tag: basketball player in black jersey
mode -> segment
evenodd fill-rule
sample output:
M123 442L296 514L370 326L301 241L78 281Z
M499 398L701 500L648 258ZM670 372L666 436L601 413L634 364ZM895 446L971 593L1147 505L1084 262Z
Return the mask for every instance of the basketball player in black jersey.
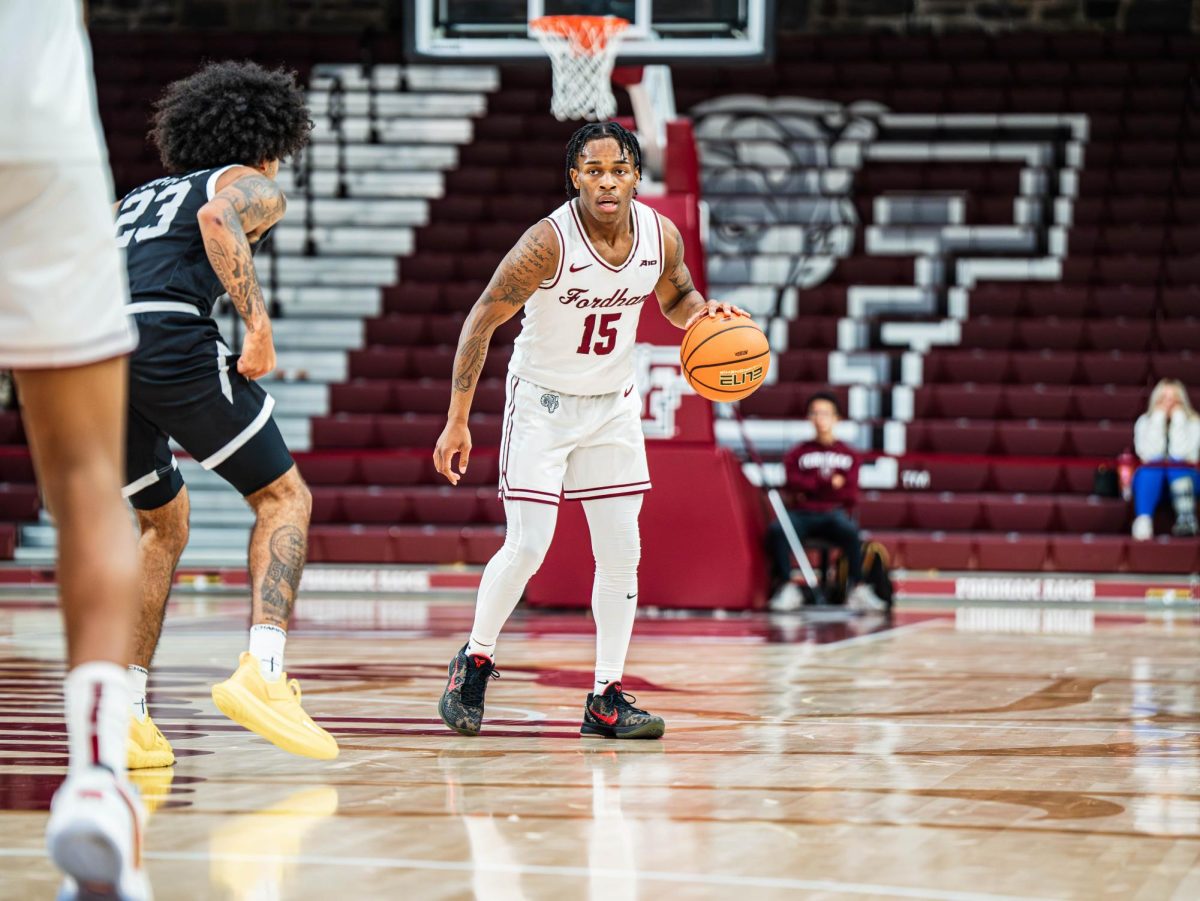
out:
M171 437L205 468L213 470L243 494L256 516L249 549L253 623L248 646L233 677L213 687L213 700L225 715L289 752L325 760L337 756L337 744L300 707L298 686L281 670L286 632L306 556L311 497L272 418L273 400L255 380L272 372L276 361L271 324L254 268L253 251L284 214L286 201L275 180L280 160L305 146L312 126L303 93L288 72L266 70L252 63L222 62L170 85L158 103L151 134L169 175L130 192L116 207L117 243L126 249L131 299L141 338L130 364L126 496L138 511L142 606L130 675L135 707L128 754L130 768L168 766L175 760L170 746L149 717L145 705L146 674L158 641L174 571L188 538L189 498L167 441ZM228 348L211 316L215 301L226 292L244 323L245 335L240 355Z

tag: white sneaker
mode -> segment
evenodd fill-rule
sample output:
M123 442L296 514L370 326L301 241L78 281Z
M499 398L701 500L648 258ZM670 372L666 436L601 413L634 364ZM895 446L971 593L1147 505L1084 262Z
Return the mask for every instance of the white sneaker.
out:
M801 590L795 582L787 581L769 601L769 610L777 612L792 612L800 609L803 605L804 600Z
M145 815L140 800L129 785L106 768L96 767L69 776L54 795L46 833L47 849L53 861L66 875L57 897L59 901L90 901L95 898L116 901L152 901L150 884L141 862L142 826Z
M862 613L884 611L888 608L886 602L877 596L868 584L859 584L852 590L847 599L847 605L851 611Z
M1132 537L1138 541L1147 541L1153 538L1153 521L1151 516L1147 515L1140 515L1134 519L1132 526Z

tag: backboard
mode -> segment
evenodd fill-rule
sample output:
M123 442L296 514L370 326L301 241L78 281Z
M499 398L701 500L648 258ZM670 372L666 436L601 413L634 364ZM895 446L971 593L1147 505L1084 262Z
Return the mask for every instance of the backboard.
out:
M545 54L528 28L528 22L543 15L614 15L630 21L617 58L618 65L693 61L714 62L752 62L767 59L773 51L775 0L412 0L406 6L406 38L408 55L411 59L507 62L545 60Z

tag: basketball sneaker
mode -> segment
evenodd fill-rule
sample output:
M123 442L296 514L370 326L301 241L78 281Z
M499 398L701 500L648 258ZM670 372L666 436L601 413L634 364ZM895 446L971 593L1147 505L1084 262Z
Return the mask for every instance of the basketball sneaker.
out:
M887 603L877 595L871 587L865 583L859 583L849 594L847 601L848 608L853 612L864 613L884 611L888 609Z
M599 737L629 739L658 739L666 732L664 719L633 706L634 697L623 693L621 682L613 682L600 696L589 692L580 733L584 737Z
M175 761L172 747L148 714L144 721L139 721L136 716L130 718L130 729L127 745L127 769L133 770L168 767L173 765Z
M271 683L261 676L258 659L247 651L240 655L238 668L230 678L212 687L212 699L220 711L235 722L252 731L284 750L297 755L324 760L338 757L338 746L334 738L311 719L301 706L301 692L297 680L289 680L286 673Z
M484 695L490 678L500 678L492 659L482 655L468 655L466 644L450 662L448 669L449 679L438 706L440 716L448 727L462 735L474 736L480 733L484 709Z
M149 881L142 866L141 849L144 814L141 802L128 784L106 767L96 766L69 775L54 795L46 833L47 849L52 860L66 875L57 896L58 901L91 901L101 899L112 901L150 901L152 894Z

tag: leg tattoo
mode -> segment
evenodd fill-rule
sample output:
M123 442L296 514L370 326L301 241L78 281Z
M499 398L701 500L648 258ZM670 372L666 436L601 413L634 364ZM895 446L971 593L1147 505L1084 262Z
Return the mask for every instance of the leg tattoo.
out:
M264 617L270 622L286 627L295 601L306 556L306 537L302 529L288 525L276 529L270 540L270 560L263 582L261 596Z

